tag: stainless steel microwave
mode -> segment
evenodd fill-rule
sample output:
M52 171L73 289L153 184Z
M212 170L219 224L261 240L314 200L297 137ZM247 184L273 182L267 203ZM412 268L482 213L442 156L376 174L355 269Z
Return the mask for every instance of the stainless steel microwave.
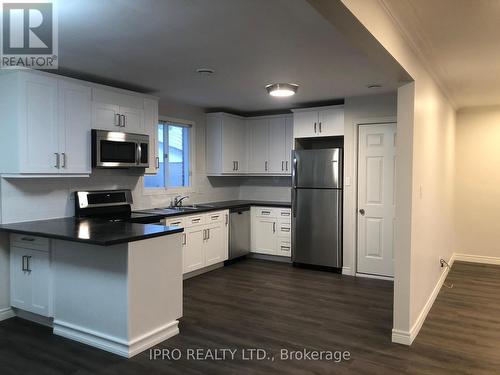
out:
M92 165L96 168L145 168L149 167L149 136L147 135L110 131L92 129Z

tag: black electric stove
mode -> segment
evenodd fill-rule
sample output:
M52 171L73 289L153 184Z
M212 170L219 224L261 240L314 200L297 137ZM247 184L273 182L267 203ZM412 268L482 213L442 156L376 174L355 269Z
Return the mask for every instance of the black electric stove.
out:
M75 192L75 217L82 218L89 218L100 219L113 222L124 222L148 224L162 224L163 216L155 213L139 212L135 212L130 209L133 202L132 195L130 190L102 190L100 191L79 191Z

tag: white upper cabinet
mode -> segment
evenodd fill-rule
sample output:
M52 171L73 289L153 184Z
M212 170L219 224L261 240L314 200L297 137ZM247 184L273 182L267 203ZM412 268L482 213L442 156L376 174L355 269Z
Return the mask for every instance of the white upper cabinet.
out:
M207 115L206 140L206 162L207 174L211 175L232 174L241 174L247 172L247 137L245 123L241 117L223 113L213 113Z
M344 136L344 106L333 106L331 107L325 107L302 109L293 110L294 114L294 137L297 138L322 137L329 136Z
M249 137L249 149L248 172L251 173L267 173L269 170L269 146L271 142L269 138L269 120L265 119L248 119L246 122L247 130Z
M59 81L59 137L60 163L60 173L71 174L91 174L91 159L89 151L91 147L91 87L67 81Z
M91 129L95 128L144 134L154 137L152 150L148 150L153 155L151 160L152 168L156 165L155 143L158 120L158 99L78 80L47 73L27 70L28 71L0 71L0 159L0 174L11 177L78 176L88 176L91 172Z
M269 162L269 174L290 174L291 168L290 160L291 158L291 152L293 148L293 122L291 117L276 117L269 120L269 155L270 153Z
M139 96L131 95L117 91L112 89L94 88L92 93L93 107L93 116L92 127L98 129L142 134L145 133L145 112L143 99Z

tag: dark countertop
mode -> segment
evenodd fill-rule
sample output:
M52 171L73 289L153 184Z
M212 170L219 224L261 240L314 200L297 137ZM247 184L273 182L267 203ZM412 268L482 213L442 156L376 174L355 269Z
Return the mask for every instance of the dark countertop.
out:
M106 246L137 241L171 234L183 232L183 228L173 227L166 227L161 225L129 223L125 222L110 222L105 220L91 219L81 219L70 217L68 218L63 218L6 224L0 225L0 232L8 232L49 238Z
M184 215L189 215L206 212L230 209L234 209L245 208L253 206L273 207L282 208L291 208L291 202L265 201L243 200L230 200L232 201L209 202L196 204L196 209L191 209L184 211L177 211L167 208L150 209L137 211L135 212L152 213L159 214L165 217L172 217Z

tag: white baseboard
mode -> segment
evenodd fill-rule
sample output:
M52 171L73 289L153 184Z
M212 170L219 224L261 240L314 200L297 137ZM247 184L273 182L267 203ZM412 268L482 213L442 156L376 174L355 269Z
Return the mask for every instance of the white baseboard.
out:
M54 320L54 334L92 346L124 357L129 358L179 333L178 325L178 321L176 320L158 328L130 341L108 335L75 325L58 320Z
M385 276L368 274L360 273L356 273L355 277L360 277L376 279L391 281L394 281L394 277Z
M0 321L1 321L14 317L15 315L14 311L9 307L5 308L0 309Z
M343 268L342 266L342 274L345 275L349 275L354 276L354 275L352 271L351 267L344 266Z
M494 257L475 255L465 254L459 253L455 253L454 255L456 261L460 261L476 263L489 264L496 265L500 265L500 257Z
M401 330L393 329L392 332L392 342L409 346L413 343L424 323L426 318L432 307L450 270L451 269L445 268L442 273L432 292L423 308L420 313L415 323L411 328L409 332ZM455 254L453 254L447 263L452 267L455 260Z

